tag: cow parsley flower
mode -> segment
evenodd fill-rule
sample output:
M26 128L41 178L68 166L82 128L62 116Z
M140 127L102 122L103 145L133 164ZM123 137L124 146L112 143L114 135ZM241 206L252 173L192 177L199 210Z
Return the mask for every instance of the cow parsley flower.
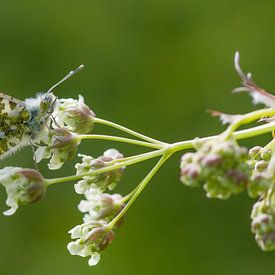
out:
M2 214L9 216L15 213L18 208L20 204L26 204L33 203L41 199L45 192L46 188L43 177L41 175L37 170L29 169L18 167L6 167L0 170L0 183L4 186L6 190L7 196L6 204L11 208Z
M80 142L77 138L77 135L68 131L67 129L63 128L58 128L53 130L52 130L47 141L43 142L47 144L44 147L43 145L39 146L35 153L35 158L36 162L40 162L43 159L51 158L48 165L49 169L53 170L60 169L65 162L70 159L75 155L77 151L77 147Z
M88 262L89 266L94 266L99 262L100 258L100 252L104 250L114 239L114 232L107 227L105 223L101 222L90 222L76 226L68 232L71 234L71 238L76 240L69 243L67 247L71 255L77 255L83 257L91 256Z
M99 220L109 221L122 209L123 205L122 199L123 197L119 194L113 194L103 193L100 189L96 188L91 188L84 193L86 200L81 200L77 208L83 213L87 213L84 216L84 222L87 222Z
M103 155L95 159L90 156L84 155L80 155L82 158L82 162L75 165L76 170L76 175L89 174L91 175L85 176L75 185L75 191L79 194L84 194L87 189L94 188L100 188L103 192L107 187L110 191L115 187L122 177L124 168L121 168L97 174L93 174L93 170L94 171L101 168L107 167L112 161L117 160L122 158L124 156L120 152L114 149L107 149L103 154Z
M89 133L93 129L94 123L94 119L95 115L93 111L84 103L84 99L80 94L78 100L70 98L66 99L59 99L53 116L56 120L52 123L54 128L61 127L68 129L69 131L81 134Z

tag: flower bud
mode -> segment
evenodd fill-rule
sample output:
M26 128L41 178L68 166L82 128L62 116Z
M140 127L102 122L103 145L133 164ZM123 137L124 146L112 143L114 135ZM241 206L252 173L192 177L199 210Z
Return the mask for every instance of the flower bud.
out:
M255 198L263 195L264 194L265 194L269 187L272 179L272 175L266 171L262 172L257 171L253 171L252 176L251 176L247 186L248 195L253 198Z
M274 175L274 170L272 167L273 164L271 156L272 156L272 149L268 148L263 149L262 147L256 146L259 147L258 152L259 153L252 155L254 156L250 156L251 158L248 163L250 167L251 173L249 181L247 187L247 189L249 196L254 197L263 196L272 183L272 178Z
M254 204L251 216L252 221L251 228L252 231L255 235L255 240L262 250L267 251L275 250L275 205L274 198L271 194L271 197L267 197L264 199Z
M261 158L266 161L269 161L271 159L272 153L272 149L268 148L268 149L263 150L261 154Z
M11 215L15 213L19 205L33 203L38 201L44 196L46 188L44 180L40 173L36 170L32 169L26 169L18 167L6 167L0 170L0 183L4 186L6 190L7 196L6 204L11 208L3 213L6 215Z
M268 162L267 162L264 160L259 160L261 161L257 161L255 164L255 170L260 171L264 171L268 166Z
M181 168L181 176L180 180L186 185L192 187L198 187L200 184L199 175L200 177L200 168L194 164L192 163L186 165Z
M93 111L84 103L84 99L80 94L78 100L72 99L59 99L58 106L54 114L55 119L58 125L66 128L70 131L80 134L88 133L93 129L94 123L94 119L95 115Z
M254 147L250 149L248 153L250 158L253 158L259 154L263 148L260 146L254 146Z

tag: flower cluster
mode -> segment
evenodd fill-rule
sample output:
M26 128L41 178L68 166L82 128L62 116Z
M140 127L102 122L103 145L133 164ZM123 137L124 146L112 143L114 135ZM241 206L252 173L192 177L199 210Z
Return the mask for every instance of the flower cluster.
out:
M189 186L195 187L203 185L208 197L213 198L227 199L233 194L237 194L244 190L247 184L249 176L249 167L246 161L247 159L247 153L246 148L239 146L234 139L226 140L218 139L196 144L197 151L194 153L188 153L183 155L181 161L181 181L185 184Z
M3 213L8 216L14 214L18 208L19 205L33 203L39 201L44 195L46 190L46 186L43 178L40 173L36 170L18 167L6 167L0 170L0 182L5 188L7 195L6 205L11 208Z
M275 200L274 195L271 194L270 196L267 196L263 199L255 203L251 215L252 222L251 229L255 236L256 241L262 250L266 251L270 251L275 249Z
M53 114L55 121L53 121L53 128L66 128L68 131L80 134L88 133L92 131L94 124L94 119L95 115L93 111L84 103L84 99L80 94L78 100L68 98L70 99L59 99L57 105Z
M48 165L49 169L53 170L60 169L65 162L71 159L75 156L77 151L77 147L81 142L77 139L77 135L68 131L67 129L63 128L58 128L50 131L47 137L47 141L43 142L47 145L45 146L39 146L35 153L35 158L36 162L40 162L43 159L50 159Z
M71 159L76 155L77 147L81 141L77 138L79 134L88 133L93 129L95 113L85 104L82 96L79 96L79 100L71 99L59 99L56 103L55 109L53 113L53 120L47 133L46 130L41 138L44 145L40 145L35 152L35 159L38 164L43 159L50 159L48 166L52 170L60 169L65 162Z
M83 221L86 223L87 222L103 220L107 222L111 221L114 217L122 208L124 206L123 201L123 197L119 194L112 194L104 193L98 188L90 188L84 193L85 199L80 201L78 208L80 212L84 213Z
M124 168L121 168L104 172L97 173L96 170L102 169L109 166L114 164L115 161L118 161L123 158L123 155L115 149L109 149L104 152L102 156L95 158L85 155L80 155L82 158L82 162L75 165L76 171L76 175L83 175L83 179L78 182L75 186L75 189L78 194L84 194L86 190L90 189L91 187L95 187L100 189L103 191L107 189L112 190L117 184L120 180L123 174Z
M248 191L248 194L252 197L258 197L264 195L271 184L274 171L270 171L270 162L272 154L272 149L270 148L265 149L259 146L254 146L256 147L251 148L249 152L250 160L249 159L249 164L251 168L251 176L247 187Z
M76 164L77 175L83 175L83 178L75 186L76 192L84 195L85 199L80 201L78 208L84 215L83 220L84 223L76 226L69 231L72 239L76 239L68 244L67 248L72 255L76 255L84 257L90 256L89 265L96 265L100 259L100 253L113 241L114 237L113 227L107 226L122 209L124 205L123 197L119 194L113 194L103 193L107 189L113 189L121 178L123 172L123 168L121 168L100 173L94 175L94 172L101 168L107 167L113 164L115 160L119 160L124 156L115 149L109 149L103 153L103 155L95 159L90 156L85 155L81 155L82 159L81 163ZM116 227L120 225L120 222L114 225Z
M72 239L76 239L76 241L70 242L67 247L69 251L72 255L77 255L83 257L91 256L88 262L89 266L94 266L99 262L100 258L100 252L104 250L114 239L114 235L113 231L104 224L100 222L89 222L75 227L69 231Z

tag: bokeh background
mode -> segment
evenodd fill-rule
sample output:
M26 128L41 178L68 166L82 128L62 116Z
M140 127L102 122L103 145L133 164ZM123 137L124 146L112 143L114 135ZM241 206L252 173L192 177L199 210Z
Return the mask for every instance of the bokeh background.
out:
M274 89L275 53L275 5L275 1L231 0L210 0L206 1L188 0L143 0L135 1L117 0L39 1L29 0L1 1L0 8L0 90L21 99L33 96L36 92L46 90L72 68L84 63L87 68L55 91L61 97L76 97L81 93L99 117L115 121L152 136L170 142L218 133L224 129L216 119L209 116L205 110L211 108L233 113L255 110L247 94L233 95L229 92L240 83L233 69L234 50L240 50L243 67L253 72L257 81L269 90ZM81 222L81 216L75 208L81 197L75 194L72 183L56 185L48 190L46 198L39 204L23 207L12 217L0 216L0 275L6 275L87 274L108 275L148 275L185 274L189 275L274 274L275 266L275 253L264 253L258 248L250 231L250 212L253 201L243 194L224 201L206 199L203 190L186 188L179 181L179 153L165 165L128 212L125 223L117 232L115 241L105 252L99 265L92 269L87 266L87 259L71 256L65 248L69 239L68 230ZM130 167L116 191L126 194L138 183L154 163L155 160ZM116 147L128 156L144 150L140 148L114 143L84 141L80 148L81 152L96 156L109 147ZM1 163L1 168L7 165L33 167L31 150L27 148ZM59 172L49 172L44 162L40 168L46 177L74 174L72 161ZM262 144L268 141L269 135L241 142L245 145ZM6 210L4 189L0 189L0 211ZM95 133L121 134L102 127L96 127Z

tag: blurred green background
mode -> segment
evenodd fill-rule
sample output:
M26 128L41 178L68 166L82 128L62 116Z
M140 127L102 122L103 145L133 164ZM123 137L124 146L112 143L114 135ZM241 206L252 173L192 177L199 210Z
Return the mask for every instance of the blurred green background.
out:
M230 90L239 85L239 79L233 69L233 54L238 49L241 53L241 62L246 70L252 71L260 84L270 90L274 89L275 53L274 13L275 1L217 0L202 1L192 0L144 0L134 1L117 0L41 1L2 1L0 11L0 90L19 98L32 97L36 92L46 90L70 70L83 63L87 68L55 91L61 97L76 97L80 93L100 118L112 120L157 138L170 142L218 133L224 128L216 119L210 117L205 110L211 108L233 113L243 112L255 109L246 94L232 95ZM68 230L81 222L81 216L75 208L81 197L75 194L72 183L56 185L48 190L46 198L39 204L20 208L16 215L9 217L0 216L0 275L6 275L85 274L140 275L185 274L190 275L275 274L275 253L264 253L258 248L250 231L250 212L253 201L244 194L225 201L206 199L203 190L186 188L179 181L179 153L165 165L129 211L125 223L117 232L115 241L105 252L99 265L92 269L87 266L87 259L71 256L65 248L69 239ZM139 182L155 161L149 161L143 164L130 167L116 191L126 194ZM92 141L82 143L79 151L96 156L109 147L116 147L127 155L142 152L142 148L112 143ZM27 148L0 164L2 168L7 165L33 167L31 150ZM74 170L72 161L59 172L49 172L43 162L42 171L46 177L73 174ZM267 143L268 135L241 142L248 146ZM0 211L6 210L4 189L0 189ZM98 126L95 133L119 133Z

